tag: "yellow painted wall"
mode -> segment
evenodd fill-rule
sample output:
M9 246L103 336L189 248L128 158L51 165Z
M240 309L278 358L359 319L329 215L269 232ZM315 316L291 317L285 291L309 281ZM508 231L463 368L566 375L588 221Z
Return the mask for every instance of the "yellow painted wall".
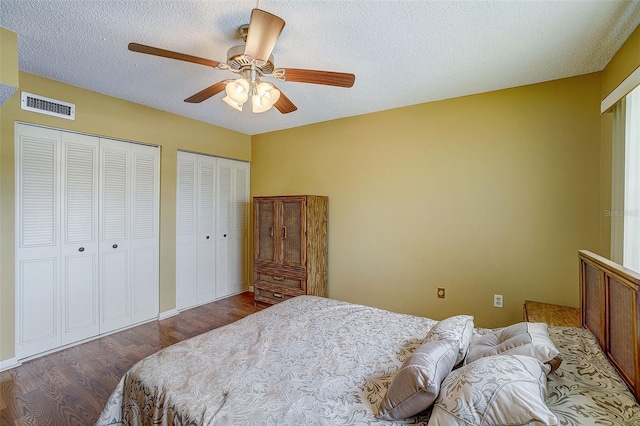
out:
M19 96L15 95L0 108L0 197L1 203L0 230L2 237L0 243L0 331L0 361L14 357L15 326L14 317L14 222L14 120L113 138L161 145L160 215L160 312L175 308L175 193L177 152L180 149L247 161L251 159L251 141L250 136L107 96L26 73L20 73L20 90L76 104L76 120L72 121L21 110Z
M556 81L408 107L253 136L251 195L310 194L329 195L329 297L435 318L464 313L476 315L476 325L491 327L522 320L522 301L529 299L577 306L579 302L577 266L577 249L599 249L600 202L601 72ZM505 307L501 309L491 307L494 293L504 294ZM436 287L446 287L446 299L436 299Z
M18 87L19 80L18 63L18 53L17 34L0 27L0 84L9 86Z
M628 76L640 65L640 26L638 26L610 61L603 71L602 94L602 100L610 93Z

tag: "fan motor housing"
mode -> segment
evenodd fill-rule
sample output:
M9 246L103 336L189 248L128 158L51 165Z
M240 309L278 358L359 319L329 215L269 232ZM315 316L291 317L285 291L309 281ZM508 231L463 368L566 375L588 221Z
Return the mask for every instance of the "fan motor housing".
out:
M251 68L251 62L246 59L244 55L245 47L244 45L237 45L229 49L227 53L227 64L232 70L241 71L245 69ZM272 74L275 68L273 61L274 60L273 55L270 55L268 61L264 64L260 66L255 66L256 70L263 74Z

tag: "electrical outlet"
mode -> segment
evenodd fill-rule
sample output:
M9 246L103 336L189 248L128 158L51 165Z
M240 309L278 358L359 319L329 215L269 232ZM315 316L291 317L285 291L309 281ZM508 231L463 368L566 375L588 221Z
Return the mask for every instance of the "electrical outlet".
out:
M437 291L437 297L440 298L445 298L445 289L443 288L438 288Z
M502 308L503 306L503 295L498 294L494 294L494 307Z

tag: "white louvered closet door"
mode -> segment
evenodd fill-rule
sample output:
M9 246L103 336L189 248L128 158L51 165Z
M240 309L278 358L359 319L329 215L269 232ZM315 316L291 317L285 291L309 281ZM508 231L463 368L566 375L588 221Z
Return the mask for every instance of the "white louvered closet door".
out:
M16 124L16 147L15 151L16 167L16 290L17 356L20 359L61 346L60 313L60 237L59 216L60 212L59 199L59 159L60 133L52 130Z
M61 300L62 322L62 345L99 335L98 252L98 231L97 227L98 211L98 167L99 139L80 134L61 132L61 216L62 220L61 247Z
M216 298L215 273L216 266L215 219L216 191L216 158L202 155L198 155L198 226L197 239L198 243L197 252L198 259L197 264L198 298L198 305L212 301Z
M159 149L155 147L136 144L131 144L132 166L131 192L132 200L132 228L130 245L131 255L131 297L132 323L136 323L157 317L159 310L159 162L160 158Z
M245 290L247 286L247 276L246 272L247 256L248 207L249 199L249 164L244 162L222 159L218 159L217 235L216 260L216 297L223 297L238 293Z
M99 248L100 274L100 310L101 314L100 333L108 332L131 324L130 233L130 220L131 144L123 142L100 139L100 204L99 208L100 236Z
M180 310L197 305L198 298L197 237L197 228L198 190L197 186L198 174L198 155L178 151L176 202L176 308Z
M17 358L21 359L136 323L157 317L159 282L159 148L157 148L16 123L16 312Z

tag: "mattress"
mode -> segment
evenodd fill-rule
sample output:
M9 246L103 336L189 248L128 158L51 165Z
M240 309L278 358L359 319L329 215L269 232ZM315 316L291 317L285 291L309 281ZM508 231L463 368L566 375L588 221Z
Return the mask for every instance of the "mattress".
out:
M123 377L108 401L98 421L98 425L188 424L201 425L374 425L428 424L429 410L407 419L394 422L377 419L375 414L391 380L402 364L424 340L427 333L437 321L313 296L300 296L249 316L236 322L171 346L138 362ZM565 359L559 369L548 376L548 405L562 425L621 425L640 424L640 407L600 350L592 335L582 328L550 328L550 336ZM480 335L488 330L476 330Z

